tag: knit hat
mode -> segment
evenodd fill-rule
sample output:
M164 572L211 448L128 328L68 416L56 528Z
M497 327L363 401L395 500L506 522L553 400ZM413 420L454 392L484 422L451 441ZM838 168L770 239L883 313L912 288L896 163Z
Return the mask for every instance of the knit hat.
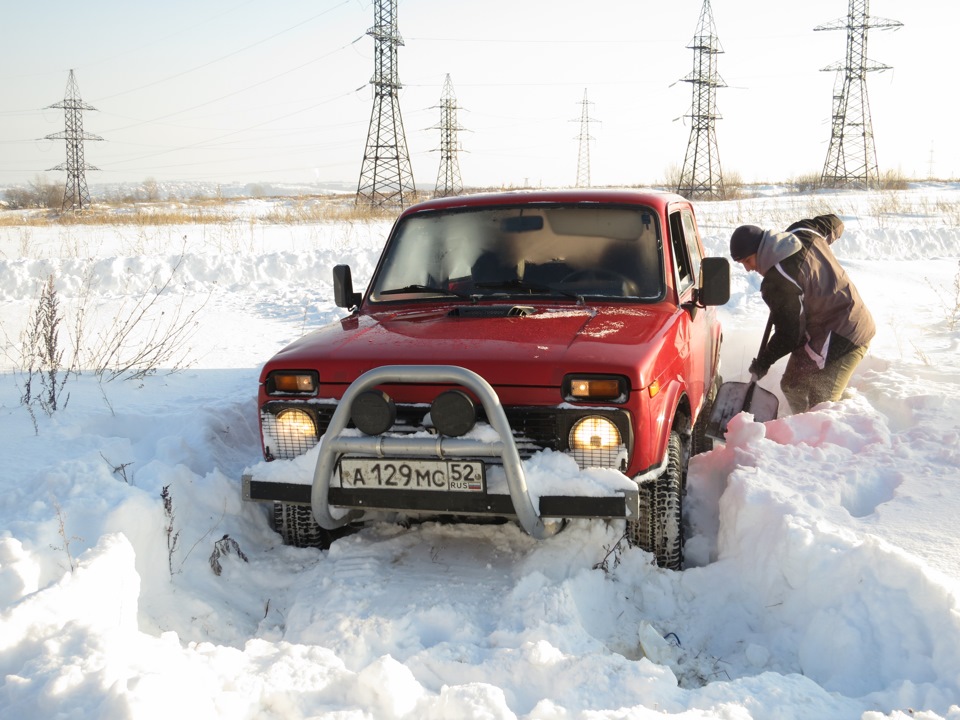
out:
M730 255L734 261L739 261L751 255L757 253L764 232L760 227L752 225L743 225L735 229L730 240Z

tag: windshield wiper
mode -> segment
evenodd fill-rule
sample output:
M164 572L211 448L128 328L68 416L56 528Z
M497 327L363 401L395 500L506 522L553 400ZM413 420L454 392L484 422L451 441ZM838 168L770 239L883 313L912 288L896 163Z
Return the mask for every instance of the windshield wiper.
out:
M532 293L545 294L558 294L575 300L579 304L583 304L583 296L558 288L543 284L533 283L517 278L508 280L475 282L474 287L478 289L507 290L527 291L528 294Z
M468 300L473 300L474 298L467 294L447 288L430 286L421 284L412 284L404 287L385 290L378 292L382 296L387 295L415 293L431 293L449 296L453 296Z

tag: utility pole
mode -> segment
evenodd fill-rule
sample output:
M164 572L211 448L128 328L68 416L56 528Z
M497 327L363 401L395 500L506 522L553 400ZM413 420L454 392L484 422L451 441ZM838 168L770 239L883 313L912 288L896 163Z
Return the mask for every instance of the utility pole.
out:
M70 69L64 100L47 107L53 109L63 109L65 117L65 130L45 137L45 139L57 140L62 139L66 140L66 161L47 171L65 170L67 174L64 196L61 205L61 212L68 210L81 211L91 203L85 174L85 170L97 170L99 169L86 163L84 157L84 140L101 141L102 137L84 132L82 110L97 110L82 101L73 70Z
M817 31L845 29L847 33L845 60L826 67L821 71L837 72L833 94L830 142L821 177L821 187L840 187L849 186L863 188L879 187L880 182L866 81L868 72L883 71L891 68L871 61L867 58L867 37L869 28L886 29L898 29L902 22L869 17L869 0L849 0L847 17L813 28Z
M366 33L375 39L375 71L370 83L374 90L374 101L358 187L356 202L367 201L371 206L398 205L403 206L411 202L416 192L400 111L398 93L400 87L397 64L397 48L404 43L397 30L397 0L375 0L375 24Z
M458 160L458 131L463 129L458 125L457 116L457 103L450 75L447 73L443 87L440 102L441 118L439 126L441 133L441 141L440 145L441 161L434 193L438 197L462 195L463 189Z
M587 90L586 88L581 102L582 108L580 120L579 147L576 188L591 188L590 162L590 142L593 138L589 134L589 123L596 121L589 117L588 105L590 104L587 98Z
M694 70L682 81L691 83L693 96L691 112L688 116L691 121L691 131L677 192L690 198L722 199L725 195L715 129L716 120L720 119L716 106L716 92L718 88L727 86L717 72L717 55L723 52L716 33L710 0L704 0L695 36L688 48L694 50Z

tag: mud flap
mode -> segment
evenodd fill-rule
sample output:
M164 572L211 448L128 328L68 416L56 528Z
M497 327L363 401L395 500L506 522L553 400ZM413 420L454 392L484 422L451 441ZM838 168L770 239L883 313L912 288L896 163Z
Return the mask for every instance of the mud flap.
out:
M720 441L724 440L728 422L740 412L751 412L756 422L764 422L778 418L779 400L773 393L760 387L754 382L728 382L722 384L717 393L705 432L707 436Z

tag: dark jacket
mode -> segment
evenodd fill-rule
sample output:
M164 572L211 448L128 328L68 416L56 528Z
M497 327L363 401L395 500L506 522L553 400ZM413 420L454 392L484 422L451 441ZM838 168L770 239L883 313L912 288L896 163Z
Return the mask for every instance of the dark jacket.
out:
M875 323L859 294L829 247L843 232L843 222L836 215L825 215L793 223L786 232L765 231L757 253L757 268L764 278L761 284L761 294L771 313L775 332L756 360L763 371L782 357L802 347L813 361L822 369L826 363L860 346L867 346L875 333Z

